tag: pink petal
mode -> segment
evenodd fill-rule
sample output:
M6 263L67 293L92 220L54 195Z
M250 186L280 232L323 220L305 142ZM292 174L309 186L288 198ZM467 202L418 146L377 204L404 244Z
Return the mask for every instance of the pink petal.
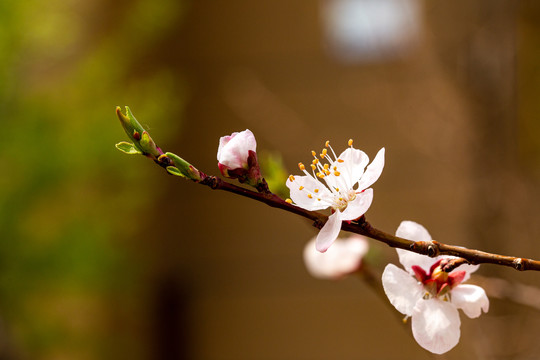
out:
M336 239L340 231L342 223L340 216L340 212L336 211L334 214L330 215L327 221L323 227L320 231L316 239L316 249L320 252L325 252L332 244Z
M341 219L347 221L354 220L358 218L364 214L369 208L372 202L373 198L373 189L370 188L356 195L355 200L349 202L347 207L341 214Z
M426 229L421 225L412 221L402 221L398 228L396 232L396 236L410 240L417 241L431 241L432 239L430 235Z
M459 314L456 307L450 302L440 300L436 298L426 300L422 299L415 306L412 317L412 328L413 336L420 346L429 351L436 354L442 354L450 350L458 344L460 336L460 321Z
M304 175L306 176L294 176L295 181L287 180L286 185L290 190L290 196L294 203L298 206L311 211L324 209L329 207L332 195L328 189L322 184L310 176ZM315 189L318 189L317 196L313 196L315 193ZM311 199L308 194L313 194ZM302 191L299 189L303 187ZM321 200L317 199L321 198Z
M220 138L220 145L218 149L218 162L232 169L247 167L247 161L249 154L249 150L256 152L256 141L252 132L248 128L246 130L238 133L234 133L230 136L227 136Z
M383 170L384 166L384 162L385 148L380 149L375 158L372 162L367 168L360 180L358 184L358 190L362 190L367 188L377 181L381 174Z
M471 318L475 318L481 316L482 310L486 313L489 309L489 300L483 288L475 285L461 284L454 288L451 293L451 302L458 308L462 309L467 316Z
M388 264L385 268L382 277L382 282L384 290L391 304L402 314L412 316L415 304L422 299L423 293L422 285L417 282L412 276L403 270L392 264Z

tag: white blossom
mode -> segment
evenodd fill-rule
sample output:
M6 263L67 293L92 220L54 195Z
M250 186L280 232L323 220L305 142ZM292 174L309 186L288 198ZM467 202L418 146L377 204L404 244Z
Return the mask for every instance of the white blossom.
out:
M412 328L413 336L420 346L433 353L442 354L452 349L459 342L460 334L460 320L458 309L462 309L468 317L475 318L488 311L489 307L489 301L484 290L479 286L463 284L478 267L471 265L462 265L448 273L442 271L441 266L445 262L454 258L449 256L440 256L433 258L397 248L399 259L405 271L392 264L387 265L382 276L383 285L385 292L393 306L401 313L412 318ZM425 228L418 224L411 221L403 221L396 232L396 236L415 241L432 241L431 237Z
M316 241L316 247L318 251L325 252L332 244L337 237L341 228L342 221L351 221L359 218L367 211L373 201L373 189L369 188L379 177L384 167L384 147L380 150L373 161L366 169L369 159L367 155L362 151L352 147L352 140L348 140L350 147L337 156L327 140L326 145L319 156L321 160L328 163L321 163L316 153L312 151L314 159L311 164L311 175L301 162L298 167L306 175L300 176L290 175L286 183L290 191L290 196L293 202L298 206L311 211L331 208L333 213L319 232ZM328 154L327 147L331 150L333 157Z

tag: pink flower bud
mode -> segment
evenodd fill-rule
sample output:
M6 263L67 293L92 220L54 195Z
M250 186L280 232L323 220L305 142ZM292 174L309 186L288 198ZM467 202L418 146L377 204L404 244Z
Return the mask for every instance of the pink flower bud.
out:
M225 136L221 137L217 154L218 166L222 175L228 178L237 179L241 182L246 182L251 185L256 185L260 179L260 172L256 152L256 141L252 132L248 128L245 131L232 133L230 136Z

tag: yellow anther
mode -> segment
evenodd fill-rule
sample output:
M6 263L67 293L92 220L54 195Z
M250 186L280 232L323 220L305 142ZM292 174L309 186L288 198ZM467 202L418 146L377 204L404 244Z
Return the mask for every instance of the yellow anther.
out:
M314 164L310 164L310 165L312 169L312 170L316 170L316 166Z
M312 162L312 164L316 164L315 165L319 163L319 160L318 159L314 159Z
M329 147L329 141L328 139L325 143L325 147Z
M321 199L319 198L316 199L319 201L321 201Z
M341 197L337 200L342 201L343 201L343 197L342 199Z
M320 155L321 158L324 158L327 154L327 149L325 149L327 148L323 149Z
M316 174L319 178L323 178L326 176L322 173L320 172Z
M311 194L306 195L308 196L308 198L312 199L313 198Z
M345 161L341 159L336 160L340 163L343 163Z
M292 183L295 179L293 175L289 175L289 179Z
M319 192L319 189L314 189L314 192L317 193Z
M326 175L330 175L332 173L330 171L326 170L325 173Z
M334 171L337 171L337 166L335 166L333 167Z
M353 142L353 139L349 139L348 142L348 146L352 146Z
M324 164L324 168L323 166L324 170L328 170L329 168L329 164Z
M336 171L334 173L335 176L340 176L340 172Z
M300 186L299 189L299 190L303 190L304 188L304 186Z
M298 165L301 171L304 171L305 169L305 168L304 164L300 162Z
M316 157L316 152L312 150L311 152L314 157Z
M292 204L292 200L289 198L288 198L284 201L287 202L288 204Z
M339 188L335 188L335 189L338 193L340 190Z

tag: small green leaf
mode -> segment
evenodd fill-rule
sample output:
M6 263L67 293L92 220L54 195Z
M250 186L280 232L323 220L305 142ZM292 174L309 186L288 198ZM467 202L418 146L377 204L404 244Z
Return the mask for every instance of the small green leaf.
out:
M173 153L167 152L166 155L168 157L172 160L174 164L176 169L185 177L195 181L202 181L201 172L189 163L180 157Z
M115 145L117 149L124 153L132 155L138 154L142 154L142 152L138 150L134 144L127 142L121 142Z
M166 169L170 174L181 177L186 178L186 176L181 173L179 169L173 166L168 166Z

